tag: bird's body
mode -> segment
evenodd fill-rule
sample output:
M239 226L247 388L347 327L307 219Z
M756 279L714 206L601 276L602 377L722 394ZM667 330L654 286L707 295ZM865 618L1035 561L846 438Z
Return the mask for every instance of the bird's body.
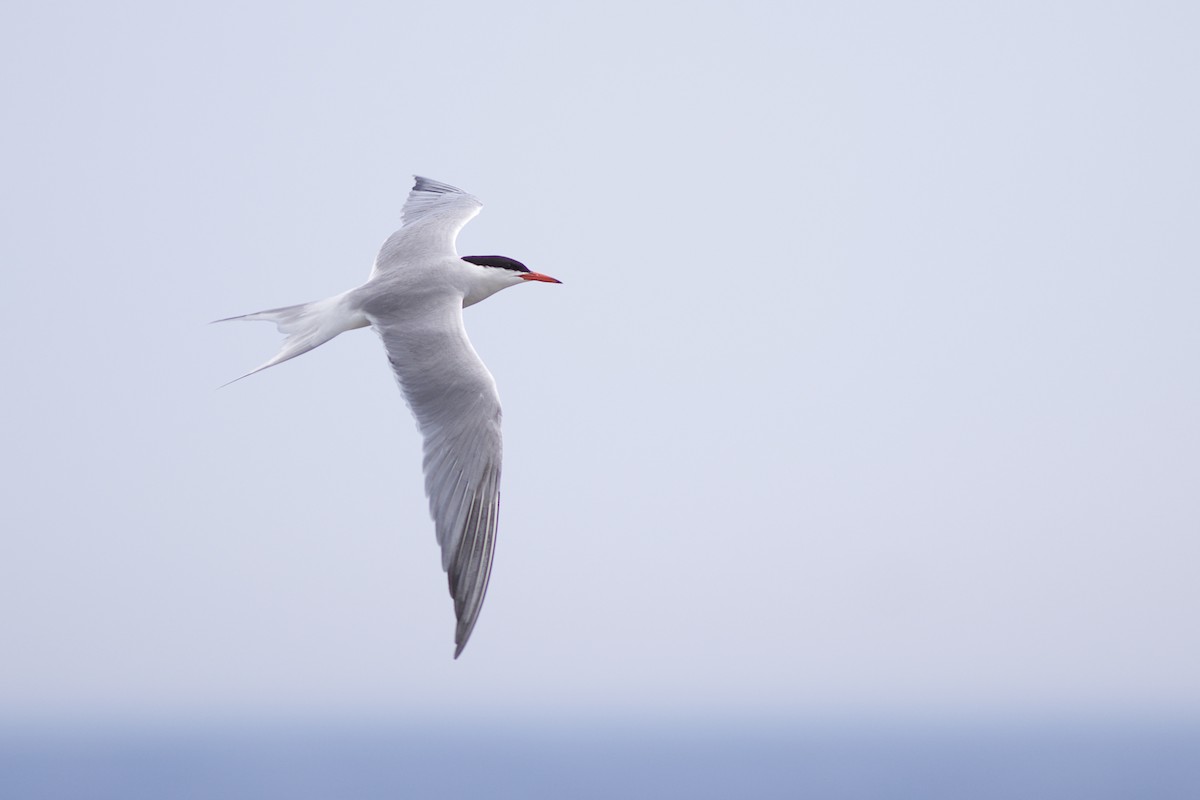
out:
M450 185L418 177L403 210L403 226L385 241L366 284L324 300L229 319L273 321L287 338L277 356L248 375L293 358L349 330L370 326L380 335L398 383L423 435L426 490L458 619L455 658L461 653L475 625L489 580L497 526L501 460L501 410L494 380L472 347L463 325L462 310L505 288L527 281L559 282L528 270L520 262L500 256L457 256L456 234L483 206L477 199Z

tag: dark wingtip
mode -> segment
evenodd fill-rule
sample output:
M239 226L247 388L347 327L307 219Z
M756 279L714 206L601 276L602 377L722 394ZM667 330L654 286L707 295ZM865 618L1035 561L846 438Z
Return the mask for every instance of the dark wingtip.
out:
M442 193L455 193L460 194L464 193L461 189L449 184L419 175L414 175L414 184L413 191L421 192Z

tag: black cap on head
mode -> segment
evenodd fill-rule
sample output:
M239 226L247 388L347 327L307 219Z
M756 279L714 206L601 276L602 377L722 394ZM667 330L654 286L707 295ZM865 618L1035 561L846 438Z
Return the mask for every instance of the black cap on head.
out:
M524 273L531 272L528 268L520 262L510 258L502 256L493 256L468 256L462 257L462 260L481 266L501 268Z

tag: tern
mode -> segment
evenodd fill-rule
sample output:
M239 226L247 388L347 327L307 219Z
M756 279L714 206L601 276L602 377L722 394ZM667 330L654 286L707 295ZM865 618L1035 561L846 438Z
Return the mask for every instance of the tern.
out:
M380 336L399 387L423 437L425 488L457 619L454 658L460 656L477 622L489 581L496 539L501 471L501 409L495 381L469 341L464 325L462 310L506 288L529 282L562 283L555 278L529 270L523 263L504 256L457 256L456 239L461 228L478 214L483 204L475 197L449 184L415 175L415 184L402 208L401 227L384 242L366 284L327 299L217 320L272 321L286 337L278 354L243 378L312 350L344 332L369 326Z

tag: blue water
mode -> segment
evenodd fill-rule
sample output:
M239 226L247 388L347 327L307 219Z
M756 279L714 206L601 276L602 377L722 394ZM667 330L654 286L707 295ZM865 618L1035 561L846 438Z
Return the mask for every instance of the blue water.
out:
M186 800L193 798L338 798L830 798L836 800L906 798L967 800L1061 798L1144 800L1200 800L1200 726L903 726L759 729L715 726L703 727L666 726L503 730L499 725L464 733L371 726L288 730L282 727L243 729L9 732L0 736L0 797L5 799Z

